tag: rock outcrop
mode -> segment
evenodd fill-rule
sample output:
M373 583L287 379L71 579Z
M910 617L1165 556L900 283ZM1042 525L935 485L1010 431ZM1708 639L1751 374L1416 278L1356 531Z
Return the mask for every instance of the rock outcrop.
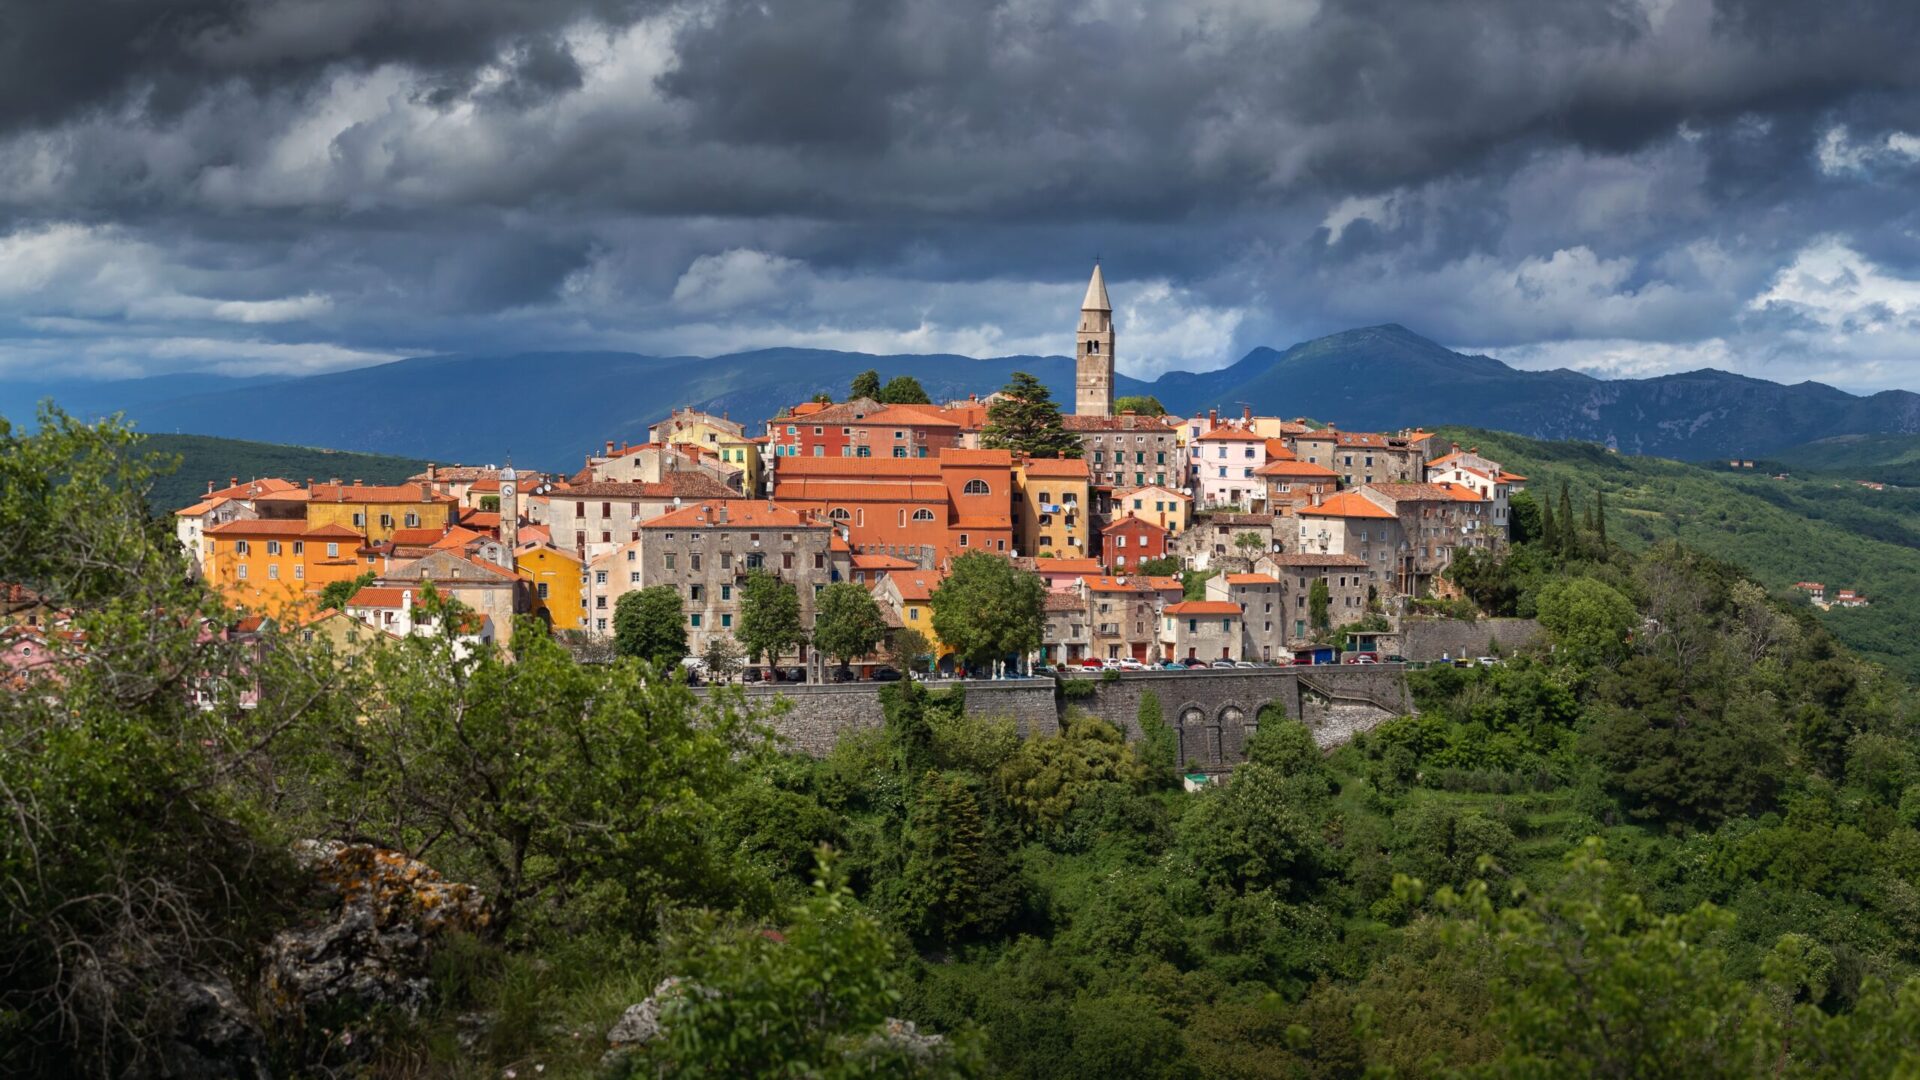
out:
M405 855L366 844L308 842L298 853L320 887L335 899L329 919L315 926L279 933L271 943L264 982L268 1006L283 1016L298 1018L335 1006L355 1009L392 1008L413 1014L426 1002L429 988L427 966L435 940L453 931L480 932L489 924L489 910L483 895L472 886L448 881L431 868Z

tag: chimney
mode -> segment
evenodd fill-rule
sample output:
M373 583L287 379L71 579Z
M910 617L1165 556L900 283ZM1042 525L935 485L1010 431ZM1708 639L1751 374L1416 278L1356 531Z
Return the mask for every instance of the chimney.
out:
M1243 421L1250 424L1252 417L1251 407L1250 404L1243 404Z
M605 443L605 455L608 457L612 457L614 453L614 449L615 445L614 440L608 439Z
M429 461L426 471L426 475L429 483L433 482L437 480L437 467L435 463Z
M1218 420L1218 412L1217 408L1209 409L1208 416L1209 428L1217 426Z
M229 487L234 487L238 486L238 480L237 476L232 476L229 481Z
M216 490L217 481L209 480L207 483L207 494L210 495Z
M355 487L359 487L364 486L362 478L355 478L353 482Z
M1456 441L1451 444L1451 452L1455 453L1459 453L1460 447Z
M310 477L306 479L306 485L309 490L309 492L314 485L314 478Z
M718 524L727 524L729 520L729 514L728 505L725 501L719 502L718 519Z

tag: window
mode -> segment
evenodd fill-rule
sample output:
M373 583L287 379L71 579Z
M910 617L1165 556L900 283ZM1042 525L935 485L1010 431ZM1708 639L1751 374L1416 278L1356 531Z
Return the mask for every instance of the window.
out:
M731 598L731 587L728 583L721 586L721 601L729 601Z
M908 614L909 621L918 621L920 613L918 609L909 609Z
M607 609L607 599L604 595L595 597L596 602L595 607L602 610Z
M636 562L637 551L630 548L626 552L626 561L631 562Z
M730 628L732 625L732 614L724 613L720 616L721 622L720 624L722 628Z
M576 501L574 504L576 512L576 518L583 518L586 516L585 503Z
M641 577L639 571L630 571L629 578L631 584L636 585L640 584Z
M977 478L967 482L963 489L963 494L970 495L986 495L990 493L989 485L983 480Z
M271 540L267 542L267 554L271 556L279 556L282 552L282 547L279 541Z
M408 528L415 528L419 527L420 519L417 513L410 512L405 515L405 523Z
M352 522L355 527L364 527L366 523L366 518L364 512L355 512L352 516Z
M611 503L603 501L601 505L601 512L600 516L603 518L610 518L611 514Z
M537 594L540 599L545 600L549 598L549 583L538 583L537 588Z
M968 534L959 534L958 541L958 546L963 548L969 546L969 539Z
M934 515L931 510L924 508L916 510L913 515L913 520L917 522L926 522L934 520Z
M702 600L703 589L701 585L696 584L689 586L689 599L696 602Z
M278 580L280 566L276 563L268 565L269 580Z
M664 555L664 568L670 570L675 569L677 564L676 562L677 556L673 553L668 553Z
M292 554L297 556L304 554L304 541L294 541L292 548Z
M605 631L607 627L607 620L603 618L596 619L596 629L601 632Z
M690 556L690 570L696 572L701 570L701 555L693 552Z
M237 578L240 580L246 580L249 575L249 567L245 564L240 564L237 569Z
M393 525L393 517L389 514L382 514L380 517L380 526L384 529L390 529Z
M607 571L603 570L599 570L595 572L595 583L601 585L606 584L608 579Z
M304 580L304 565L295 565L293 569L295 580Z
M792 569L794 564L793 557L793 553L789 552L782 552L782 565L783 569Z
M337 558L339 553L339 544L332 542L326 544L326 553L328 558Z
M845 508L835 507L829 511L829 518L836 521L846 521L851 518L851 514Z
M244 540L235 541L235 552L240 555L246 555L250 554L250 545L248 541Z

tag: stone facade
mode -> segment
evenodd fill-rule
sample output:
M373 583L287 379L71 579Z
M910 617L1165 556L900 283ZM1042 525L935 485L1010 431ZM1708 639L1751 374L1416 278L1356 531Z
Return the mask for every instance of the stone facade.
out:
M1084 416L1111 416L1113 411L1114 361L1115 338L1111 308L1100 267L1096 263L1084 300L1076 336L1076 414Z

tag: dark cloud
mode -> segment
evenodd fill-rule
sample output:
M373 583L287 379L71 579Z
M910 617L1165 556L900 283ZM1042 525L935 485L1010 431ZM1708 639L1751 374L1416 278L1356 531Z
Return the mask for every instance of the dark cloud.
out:
M1028 344L1053 313L992 310L1029 282L1071 283L1096 253L1137 286L1152 364L1226 362L1239 347L1392 319L1476 347L1557 347L1605 339L1802 357L1913 321L1894 282L1920 277L1920 64L1920 6L1904 0L1628 0L1557 4L1528 0L1197 0L1091 8L1074 0L807 0L174 0L70 0L0 6L0 234L20 272L0 264L0 320L122 320L100 334L322 341L364 351L755 341L991 349L994 341ZM78 281L118 250L149 272L104 314L35 282ZM1832 294L1758 303L1788 269Z

